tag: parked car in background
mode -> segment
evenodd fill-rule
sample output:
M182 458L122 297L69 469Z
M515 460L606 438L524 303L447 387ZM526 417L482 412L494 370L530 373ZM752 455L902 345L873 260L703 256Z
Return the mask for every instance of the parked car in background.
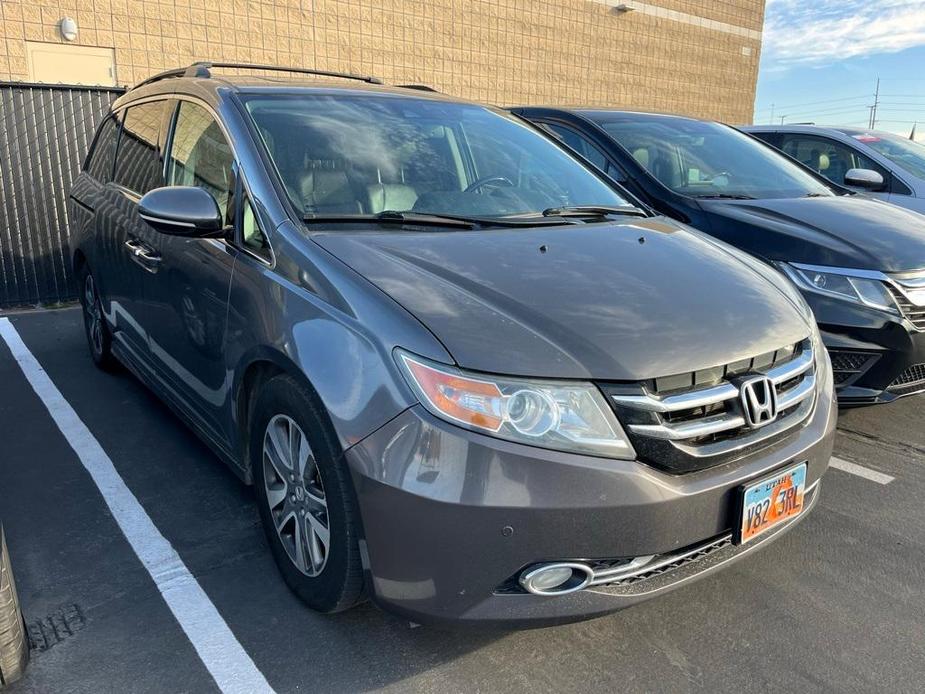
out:
M780 154L777 150L724 124L684 117L601 109L566 109L533 107L512 109L541 126L661 213L696 227L771 264L793 280L812 307L832 360L841 405L881 403L925 390L925 219L921 215L855 194Z
M2 525L0 523L0 688L17 680L22 674L28 661L29 653L28 641L12 572L11 562Z
M870 195L925 214L925 146L895 134L858 128L805 125L780 125L776 126L746 126L741 129L768 143L837 184L865 192Z
M285 581L309 606L326 613L348 608L365 596L412 619L536 624L586 618L629 606L725 566L789 529L815 504L832 449L836 413L831 367L809 308L785 278L750 257L656 214L513 114L421 90L382 86L371 79L303 73L293 80L221 75L219 66L201 64L154 77L114 102L71 193L74 256L91 356L102 367L122 362L181 415L246 482L253 482L269 544Z

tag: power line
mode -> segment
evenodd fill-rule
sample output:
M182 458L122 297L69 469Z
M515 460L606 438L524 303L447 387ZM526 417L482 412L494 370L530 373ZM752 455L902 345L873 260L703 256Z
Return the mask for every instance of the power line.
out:
M756 113L761 113L775 109L784 109L801 108L805 106L857 100L862 99L868 99L870 95L860 95L862 96L857 96L832 99L826 99L817 101L805 102L782 106L776 104L757 110Z

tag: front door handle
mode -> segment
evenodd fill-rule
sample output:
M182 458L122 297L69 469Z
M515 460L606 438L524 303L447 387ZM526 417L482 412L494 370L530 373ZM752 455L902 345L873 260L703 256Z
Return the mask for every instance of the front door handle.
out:
M158 266L162 260L162 256L154 250L136 239L129 239L124 244L131 254L132 260L149 272L157 272Z

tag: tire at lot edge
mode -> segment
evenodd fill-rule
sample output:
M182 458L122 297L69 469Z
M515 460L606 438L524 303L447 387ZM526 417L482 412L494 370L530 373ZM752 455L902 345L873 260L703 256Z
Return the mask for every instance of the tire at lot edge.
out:
M0 687L16 680L22 675L29 658L29 651L26 634L17 596L4 535L0 526Z
M254 480L254 487L261 520L276 563L287 585L310 607L320 612L331 613L346 610L358 603L363 596L364 578L358 543L360 523L351 480L335 437L319 408L311 392L291 376L281 375L271 379L261 388L251 417L249 451ZM290 559L276 531L265 489L263 457L264 438L268 424L276 415L287 415L304 431L316 461L324 488L330 532L330 547L324 567L315 578L301 572Z

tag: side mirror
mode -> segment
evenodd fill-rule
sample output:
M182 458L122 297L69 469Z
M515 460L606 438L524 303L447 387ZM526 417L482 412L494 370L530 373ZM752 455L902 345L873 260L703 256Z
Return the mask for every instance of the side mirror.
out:
M138 215L155 229L164 234L194 238L213 236L223 228L222 216L217 203L213 196L202 188L190 186L173 186L154 189L143 196L138 205Z
M854 168L847 171L844 178L844 183L846 186L864 189L871 191L878 191L883 189L885 183L882 175L875 170Z

